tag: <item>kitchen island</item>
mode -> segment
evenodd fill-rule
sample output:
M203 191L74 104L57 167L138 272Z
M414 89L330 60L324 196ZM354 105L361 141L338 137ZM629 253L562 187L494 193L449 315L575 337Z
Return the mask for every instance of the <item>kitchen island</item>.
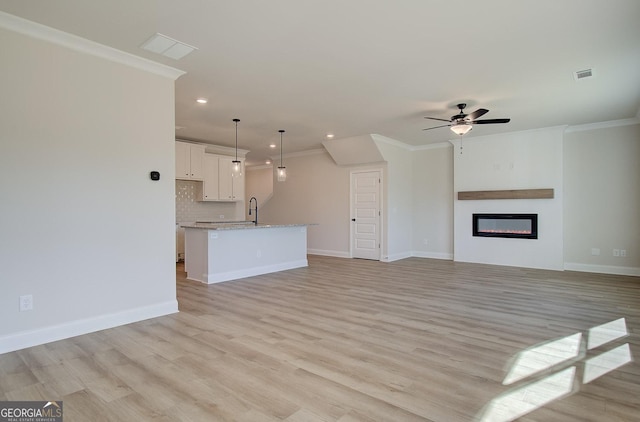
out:
M254 224L250 222L238 222L236 223L199 223L184 225L185 231L185 268L188 279L210 284L296 268L308 266L307 255L307 224Z

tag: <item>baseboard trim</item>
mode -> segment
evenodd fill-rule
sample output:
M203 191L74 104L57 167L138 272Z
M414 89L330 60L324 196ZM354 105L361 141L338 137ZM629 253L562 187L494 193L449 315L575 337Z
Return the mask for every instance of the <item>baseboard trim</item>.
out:
M586 264L576 263L570 263L564 262L564 270L584 272L598 273L618 275L635 276L640 276L640 268L636 267L621 267L617 266L597 265Z
M312 249L308 249L308 254L313 255L328 256L332 257L347 258L351 258L349 252L337 251L332 250Z
M403 253L398 253L389 255L382 258L381 261L384 262L391 262L407 258L412 257L412 256L411 252L401 252Z
M394 254L380 260L382 262L390 262L411 257L428 258L446 260L453 260L453 254L449 253L428 252L420 251L410 251L412 252ZM351 258L351 255L347 252L329 250L315 249L308 249L308 255L316 255L343 258Z
M430 252L420 251L412 251L411 255L414 257L425 258L445 260L453 260L453 254L449 253Z
M636 276L640 276L640 268L636 267L623 267L617 266L595 265L565 262L562 268L546 268L538 267L541 269L548 269L558 271L564 270L569 271L609 274L615 275ZM412 251L409 253L404 253L394 254L382 259L381 262L391 262L411 257L445 260L454 260L454 253L449 253L418 251ZM333 251L314 249L309 249L308 253L312 255L319 255L343 258L351 258L349 254L344 252ZM504 264L481 262L475 262L473 263L509 266ZM526 267L529 268L537 268L535 267Z
M308 259L302 259L300 260L290 261L282 263L238 270L218 273L209 273L206 277L206 284L211 284L228 281L254 276L303 267L308 267Z
M110 314L88 318L57 325L44 327L39 329L20 332L6 336L0 337L0 354L6 353L26 348L102 330L179 312L177 299L169 301L147 306Z

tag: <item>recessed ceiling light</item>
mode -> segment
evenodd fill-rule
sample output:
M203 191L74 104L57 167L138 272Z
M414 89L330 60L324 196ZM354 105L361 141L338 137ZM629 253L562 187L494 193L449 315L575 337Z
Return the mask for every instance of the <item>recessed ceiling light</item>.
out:
M205 104L209 101L205 98L198 98L196 101L201 104Z
M268 146L271 148L276 148L276 144L273 143Z
M270 160L266 160L265 163L266 164L268 165L272 163L271 162Z
M326 138L330 139L334 138L335 135L332 133L327 133L326 136Z

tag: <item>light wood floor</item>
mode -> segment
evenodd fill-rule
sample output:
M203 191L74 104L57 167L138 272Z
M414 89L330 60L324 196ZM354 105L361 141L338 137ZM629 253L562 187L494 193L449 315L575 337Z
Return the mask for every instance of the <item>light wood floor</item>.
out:
M182 266L176 267L180 313L0 355L0 400L64 400L65 421L277 421L496 421L514 418L490 413L504 405L524 406L524 421L640 421L640 278L535 270L412 258L391 263L311 256L309 267L209 286L185 280ZM532 362L523 362L541 345L564 338L578 339L576 355L557 359L552 367L544 369L545 356L534 356ZM613 335L607 343L588 349L595 334L593 327L612 322L627 329L628 335ZM513 368L534 367L542 362L542 370L506 386L503 381ZM584 375L596 363L618 367L585 384ZM610 353L627 348L635 361L618 363ZM569 390L563 391L553 374L570 372ZM561 354L572 348L565 344Z

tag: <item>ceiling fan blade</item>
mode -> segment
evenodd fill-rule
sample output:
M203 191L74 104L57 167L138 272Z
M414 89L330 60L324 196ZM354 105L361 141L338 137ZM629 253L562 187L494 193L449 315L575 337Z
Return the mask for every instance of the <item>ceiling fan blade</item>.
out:
M465 117L466 120L474 120L482 116L487 113L488 113L489 110L482 108L480 108Z
M450 120L446 119L437 118L429 117L423 117L426 119L436 120L439 121L450 122Z
M445 125L439 126L428 128L422 129L425 130L429 130L439 128L446 127L450 127L451 125L450 123L449 125Z
M501 118L497 119L488 119L473 121L469 123L476 124L489 124L506 123L510 122L510 118Z

